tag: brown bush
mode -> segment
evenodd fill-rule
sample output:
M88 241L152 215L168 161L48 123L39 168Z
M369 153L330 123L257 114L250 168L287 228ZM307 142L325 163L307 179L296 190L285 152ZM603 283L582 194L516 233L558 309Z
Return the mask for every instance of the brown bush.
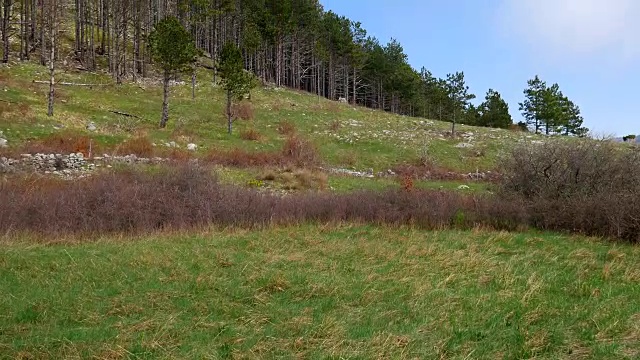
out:
M49 135L40 139L29 141L19 148L19 152L24 153L76 153L81 152L86 157L90 155L95 154L102 150L100 146L91 138L81 133L73 131L64 131Z
M320 157L314 145L298 136L293 136L288 138L283 147L279 152L250 152L244 149L238 148L230 150L222 150L214 149L210 151L205 155L204 159L209 162L221 165L239 167L253 167L294 165L300 167L316 165L320 163Z
M259 141L261 138L261 134L254 128L248 128L250 129L245 129L240 132L240 138L244 140L251 141Z
M444 180L461 180L466 179L466 175L461 173L457 172L441 167L436 166L432 164L421 164L417 165L407 164L401 164L392 168L395 173L402 177L408 176L415 179Z
M404 174L401 179L401 185L403 190L407 192L413 191L414 187L414 181L411 175L407 174Z
M31 108L29 104L23 102L19 103L15 103L3 101L0 100L0 117L6 114L14 113L20 115L23 119L29 115L31 111Z
M286 172L280 175L280 180L283 184L285 189L290 190L325 190L328 186L328 176L324 173L307 169L299 169L290 173Z
M138 137L129 139L117 146L115 152L119 155L128 155L132 154L136 155L140 157L144 157L149 158L154 156L154 149L153 145L149 139L145 137Z
M320 158L316 146L308 140L296 135L292 135L287 138L283 146L282 151L283 157L289 160L298 166L304 167L318 164Z
M8 102L0 101L0 116L2 116L4 112L9 112L12 106L11 106L12 104Z
M101 174L72 182L39 178L28 181L17 179L0 183L0 231L5 234L20 232L34 232L45 236L74 234L136 233L166 229L178 229L213 225L228 226L261 227L272 224L283 225L305 222L362 222L392 225L412 225L427 229L452 227L471 228L479 225L494 226L501 229L512 229L527 221L518 206L505 207L486 197L475 197L454 193L416 190L410 193L399 191L375 192L361 192L339 195L327 193L306 193L282 197L249 189L219 184L208 169L191 166L170 168L163 168L153 173L135 170Z
M349 166L353 166L357 163L358 157L357 153L350 150L340 154L338 158L339 163L345 165Z
M232 114L233 118L244 120L253 120L255 115L253 106L250 102L246 101L242 101L242 102L232 105Z
M278 125L277 130L279 134L284 135L290 136L296 133L296 129L295 125L288 121L284 120L281 120Z
M277 166L281 164L283 160L279 153L271 152L249 152L243 149L237 148L230 150L219 150L215 149L208 152L205 157L205 160L212 163L221 165L238 167Z
M192 153L189 151L184 149L176 148L168 148L162 152L162 157L163 157L176 161L182 161L182 162L190 160L192 157Z
M328 112L333 113L338 113L342 111L342 107L340 103L339 102L331 101L327 101L326 103L325 101L325 105L324 109Z
M515 148L501 163L503 178L500 196L521 199L532 215L531 224L542 229L571 231L592 235L616 237L636 242L640 242L640 201L640 152L605 141L564 139L560 140L548 140L542 144L527 144Z

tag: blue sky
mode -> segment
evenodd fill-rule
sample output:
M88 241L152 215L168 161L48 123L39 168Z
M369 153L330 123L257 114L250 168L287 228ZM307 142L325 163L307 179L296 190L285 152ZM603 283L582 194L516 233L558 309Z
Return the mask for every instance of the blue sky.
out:
M489 87L499 91L509 104L514 121L522 120L517 103L522 101L526 81L537 74L549 84L557 82L564 94L580 106L587 125L596 136L636 134L640 132L640 124L637 120L640 74L640 2L633 0L352 0L321 0L324 8L362 23L368 34L386 43L393 37L402 44L411 65L418 70L424 66L440 78L451 72L464 71L469 88L481 101Z

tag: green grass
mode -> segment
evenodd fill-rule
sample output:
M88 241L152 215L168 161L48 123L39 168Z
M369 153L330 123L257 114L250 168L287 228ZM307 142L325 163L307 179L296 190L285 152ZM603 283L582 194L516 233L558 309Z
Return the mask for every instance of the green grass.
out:
M36 245L33 241L5 241L0 246L0 352L5 358L213 358L338 358L567 359L630 359L640 357L640 277L640 248L590 239L539 233L520 234L452 231L434 232L366 226L326 227L305 225L258 231L211 231L198 234L153 236L138 239L100 240L90 243Z
M172 139L184 146L189 142L198 143L201 153L211 149L228 149L236 147L259 151L279 149L285 138L276 131L279 121L288 121L294 124L300 134L310 138L317 144L324 159L332 166L384 171L400 163L415 162L423 152L437 165L458 171L489 170L495 168L497 157L512 145L527 137L534 138L538 136L503 130L471 127L462 125L457 129L468 137L453 139L446 136L450 128L450 123L401 116L330 101L304 92L275 89L258 88L253 92L252 101L256 118L252 121L237 121L233 135L227 135L223 112L225 102L222 90L210 84L211 74L205 71L198 72L199 81L196 100L192 100L189 80L185 85L172 87L170 98L170 117L168 129L157 128L161 107L161 87L155 83L115 85L111 78L103 74L94 74L73 70L59 71L57 81L104 84L95 88L58 86L54 118L46 117L46 100L48 85L31 83L34 79L47 80L47 69L31 63L16 63L0 69L0 77L3 81L0 99L28 105L28 114L22 115L14 110L0 113L0 128L14 147L28 139L35 139L56 132L52 125L61 124L68 128L83 130L88 121L94 121L99 127L97 142L104 145L113 145L133 136L145 135L155 142ZM262 142L244 141L238 135L240 131L253 127L263 135ZM138 115L142 119L133 119L114 114L110 109ZM465 141L473 142L474 148L459 148L455 145Z

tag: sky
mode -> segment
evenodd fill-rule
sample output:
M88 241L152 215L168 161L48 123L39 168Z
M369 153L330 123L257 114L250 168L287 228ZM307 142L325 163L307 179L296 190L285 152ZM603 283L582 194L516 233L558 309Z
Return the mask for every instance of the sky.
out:
M423 66L440 78L457 71L464 71L467 84L481 103L488 88L496 89L508 103L515 122L523 120L517 104L523 101L527 80L537 75L549 84L558 83L564 94L581 108L585 126L589 128L594 136L620 136L640 133L639 99L640 67L640 0L377 0L321 0L324 8L362 23L368 34L386 44L392 37L401 43L411 65L418 70Z

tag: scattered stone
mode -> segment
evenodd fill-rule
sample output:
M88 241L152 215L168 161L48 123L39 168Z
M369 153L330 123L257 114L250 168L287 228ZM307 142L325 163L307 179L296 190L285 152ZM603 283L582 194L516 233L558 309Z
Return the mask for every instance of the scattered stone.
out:
M474 145L470 143L463 142L456 145L454 146L457 148L470 148L474 147Z
M97 128L96 124L92 121L93 122L89 122L89 123L86 127L87 130L93 132L97 130Z
M196 151L197 149L197 145L193 143L189 143L187 146L187 150L192 151Z
M375 176L373 173L373 169L368 169L367 171L363 172L359 171L340 168L331 168L333 169L328 169L328 171L335 173L348 175L358 177L374 178Z
M466 190L470 189L470 187L466 185L461 185L456 188L459 190Z
M7 147L8 145L8 140L4 139L5 138L0 138L0 147Z

